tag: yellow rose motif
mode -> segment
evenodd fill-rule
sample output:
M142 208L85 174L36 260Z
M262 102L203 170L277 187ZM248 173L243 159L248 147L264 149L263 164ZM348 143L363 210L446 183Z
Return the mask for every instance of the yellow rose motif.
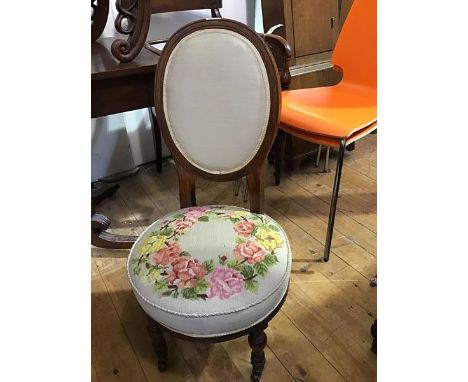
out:
M229 216L232 218L241 218L245 216L247 212L245 211L232 211L234 212L230 212Z
M165 243L167 239L167 237L163 235L153 235L146 239L143 245L141 246L139 250L140 254L154 253L155 252L161 249L166 245Z
M256 232L255 236L258 243L264 247L267 251L272 251L283 246L283 241L281 235L277 232L271 229L264 227L259 227Z

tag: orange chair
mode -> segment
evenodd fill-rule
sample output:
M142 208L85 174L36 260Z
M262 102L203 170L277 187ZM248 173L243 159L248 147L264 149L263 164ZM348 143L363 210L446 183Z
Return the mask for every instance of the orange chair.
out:
M345 147L374 131L377 127L376 84L377 80L376 69L376 33L376 0L355 0L338 39L331 61L343 72L343 79L335 86L284 91L282 97L281 123L279 133L279 148L276 163L276 185L280 184L280 171L287 133L302 139L322 145L339 148L339 152L330 209L327 233L323 260L328 262L330 250Z

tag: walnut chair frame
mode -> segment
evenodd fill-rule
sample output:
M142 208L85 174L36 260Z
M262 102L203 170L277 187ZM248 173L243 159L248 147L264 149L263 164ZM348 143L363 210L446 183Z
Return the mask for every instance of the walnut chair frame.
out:
M281 101L281 88L279 76L272 53L263 39L257 34L245 25L232 20L215 18L191 23L183 27L171 37L164 48L158 63L155 79L155 104L157 119L164 139L174 159L178 173L179 185L180 208L196 206L195 183L195 178L199 177L213 181L231 181L246 176L249 190L251 212L258 213L264 213L264 173L266 158L276 136L278 129ZM267 126L261 143L252 159L240 169L230 172L216 174L202 170L191 163L185 156L174 141L168 123L163 100L165 73L171 54L182 39L190 34L206 29L221 29L236 33L249 41L255 48L262 60L268 77L270 105ZM158 323L148 316L148 330L152 339L154 351L157 357L159 370L164 371L167 367L167 346L163 336L165 332L188 341L201 342L221 342L248 335L248 342L251 348L252 381L260 380L265 363L265 356L264 351L267 341L265 330L269 322L280 309L287 295L287 290L282 300L270 315L261 322L245 330L230 334L216 337L190 337L173 331Z

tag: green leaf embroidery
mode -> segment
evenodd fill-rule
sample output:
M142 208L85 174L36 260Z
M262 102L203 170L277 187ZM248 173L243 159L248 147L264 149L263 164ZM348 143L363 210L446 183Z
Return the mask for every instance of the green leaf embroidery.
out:
M140 276L141 269L139 265L138 265L134 267L133 271L134 275L138 276L139 274Z
M251 234L251 236L255 236L258 230L259 226L260 225L256 225Z
M257 293L258 291L258 281L253 279L251 280L249 280L245 281L244 288L253 293Z
M191 299L194 300L198 299L197 293L195 288L188 288L182 290L182 296L187 299Z
M242 238L239 236L237 236L235 242L237 243L235 244L240 244L245 242L246 240Z
M139 256L141 257L133 259L132 262L133 264L137 263L138 267L143 260L143 256L144 257L146 256L143 254L141 255Z
M203 293L208 289L209 285L208 281L206 281L206 279L202 278L204 279L199 279L195 288L196 293L199 294Z
M258 262L260 263L255 263L253 267L254 267L254 269L259 275L263 277L264 276L268 273L268 266L263 262Z
M211 273L214 269L214 260L212 259L208 261L204 261L202 264L205 268L207 271L207 273Z
M173 229L169 227L166 227L160 230L160 235L165 236L170 236L174 233L174 229Z
M268 225L268 228L277 232L279 232L279 228L274 225L270 225L272 224Z
M236 223L240 221L242 219L238 218L234 218L230 217L229 220L230 218L231 222Z
M157 281L154 285L154 290L157 291L161 290L167 287L167 279L164 278L159 281ZM171 289L170 291L172 291ZM164 296L164 293L163 294Z
M190 254L186 251L182 251L180 254L180 256L190 256Z
M228 267L239 271L241 269L241 265L239 261L235 259L231 260L229 260L227 264Z
M173 290L168 290L164 292L161 294L164 296L170 296L172 294Z
M209 217L205 215L206 216L202 216L198 218L198 221L204 222L208 222L209 221Z
M263 262L265 265L270 266L271 266L279 262L277 257L276 256L276 255L271 254L267 254L264 259Z
M251 266L246 264L242 264L241 269L240 271L244 278L245 279L253 278L255 274L254 268Z
M184 217L184 214L180 213L177 213L173 215L173 218L176 219L180 219Z
M259 215L252 213L251 212L249 217L252 219L257 220L262 220L262 219Z

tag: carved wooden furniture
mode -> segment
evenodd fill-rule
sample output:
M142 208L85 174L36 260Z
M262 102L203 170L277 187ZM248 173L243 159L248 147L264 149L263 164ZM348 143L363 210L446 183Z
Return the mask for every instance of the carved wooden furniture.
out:
M153 94L154 78L158 56L144 49L131 63L121 63L111 54L111 48L114 38L102 38L91 44L91 119L117 113L153 106L154 102ZM136 238L112 234L106 231L109 227L110 223L109 219L103 215L95 214L97 203L93 202L92 207L91 242L96 246L106 248L131 248ZM111 186L109 190L102 183L99 188L92 191L94 198L102 192L109 196L117 189Z
M91 41L93 42L97 40L101 35L104 30L107 21L109 10L109 0L91 0L91 6L92 10L91 19Z
M116 0L115 4L118 14L115 20L114 24L117 31L122 34L129 37L126 39L116 39L112 42L111 49L113 56L121 62L130 62L140 53L147 39L148 32L151 18L151 14L178 11L202 9L211 9L212 17L219 17L219 8L222 7L222 0ZM91 0L92 16L92 41L95 41L102 33L106 24L109 5L109 0Z
M180 210L166 215L149 226L132 247L128 262L128 275L136 297L148 317L148 328L161 372L167 368L167 347L163 334L167 332L189 341L220 342L246 335L251 348L252 380L259 381L265 364L264 348L267 340L264 331L269 321L280 308L286 296L290 277L291 255L287 237L280 225L263 213L263 175L266 157L277 132L281 100L279 76L272 54L262 38L243 24L231 20L210 19L187 24L170 38L159 60L154 87L156 113L162 133L176 163L179 179ZM196 176L215 181L230 181L246 175L250 194L250 210L226 206L196 206L195 183Z
M282 154L287 133L302 139L326 146L339 148L339 152L332 196L323 260L328 262L331 245L335 215L345 148L359 139L373 132L377 127L377 101L376 84L377 80L376 69L377 60L376 49L376 0L354 0L333 54L333 62L343 71L343 79L335 86L284 91L279 138L282 148L278 153L276 164L276 184L279 184L282 159Z

